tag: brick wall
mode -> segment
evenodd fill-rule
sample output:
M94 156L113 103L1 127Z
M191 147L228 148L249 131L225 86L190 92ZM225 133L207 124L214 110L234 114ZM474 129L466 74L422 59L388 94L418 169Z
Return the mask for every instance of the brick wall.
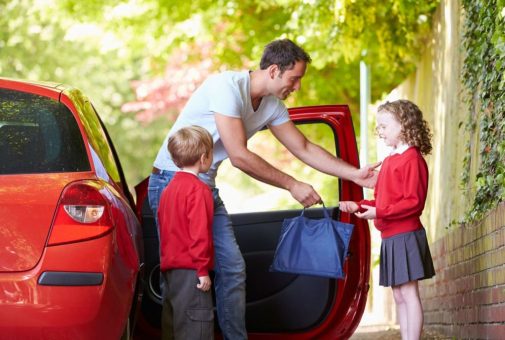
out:
M425 314L425 328L454 338L493 339L505 339L505 204L501 204L482 221L473 225L460 226L449 232L443 237L432 243L431 248L436 272L436 276L432 279L420 282L421 293Z

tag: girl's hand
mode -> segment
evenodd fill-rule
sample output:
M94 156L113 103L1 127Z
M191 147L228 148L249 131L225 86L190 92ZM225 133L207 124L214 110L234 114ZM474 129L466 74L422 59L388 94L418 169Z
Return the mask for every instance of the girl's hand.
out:
M197 278L200 280L196 287L201 290L205 292L209 290L211 286L211 280L209 276L202 276Z
M339 207L340 211L348 213L353 213L357 212L359 208L358 204L352 201L343 201L339 202Z
M362 211L363 209L366 211L362 212L356 212L355 215L360 218L365 219L374 219L377 217L376 214L376 208L372 206L362 204L361 207Z

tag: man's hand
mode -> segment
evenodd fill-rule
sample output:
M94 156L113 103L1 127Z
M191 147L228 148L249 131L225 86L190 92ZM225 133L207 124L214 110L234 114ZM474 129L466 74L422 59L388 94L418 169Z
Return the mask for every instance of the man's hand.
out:
M340 201L339 204L339 210L343 212L349 213L353 213L357 212L359 208L358 204L352 201Z
M202 276L197 278L200 280L196 287L201 290L205 292L209 290L211 286L211 280L209 276Z
M311 185L301 182L295 181L293 185L289 190L293 198L297 200L300 203L306 208L307 208L315 204L321 204L322 202L321 198Z
M362 204L361 207L362 209L366 209L365 210L364 212L356 212L355 215L360 218L365 219L374 219L377 217L376 212L376 207L371 206Z
M357 170L357 175L355 180L353 181L357 184L363 187L370 188L374 188L377 181L378 173L379 172L375 169L380 166L382 162L378 162L374 164L369 164Z

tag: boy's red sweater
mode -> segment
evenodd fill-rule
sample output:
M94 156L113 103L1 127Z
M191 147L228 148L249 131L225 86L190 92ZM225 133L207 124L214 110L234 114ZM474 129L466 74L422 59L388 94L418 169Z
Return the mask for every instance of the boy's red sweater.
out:
M374 194L375 198L373 201L365 200L359 202L360 208L362 204L375 206L377 215L374 223L376 227L381 233L381 238L387 238L402 233L414 231L423 228L420 219L424 207L427 194L428 180L428 170L427 165L418 148L411 147L401 154L394 154L385 158L378 176Z
M212 193L209 187L195 175L181 171L176 173L162 193L158 210L158 218L160 229L160 248L161 256L160 263L161 271L172 269L195 269L198 276L209 276L208 272L213 268L214 254L212 238L212 226L214 209Z

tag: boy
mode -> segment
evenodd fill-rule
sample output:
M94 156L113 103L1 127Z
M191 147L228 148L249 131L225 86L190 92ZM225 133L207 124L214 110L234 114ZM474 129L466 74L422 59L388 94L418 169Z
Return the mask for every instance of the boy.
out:
M204 128L194 125L179 129L169 138L168 149L175 164L180 168L161 195L158 215L160 238L160 265L166 289L163 295L163 324L162 331L163 339L172 339L172 331L174 339L214 339L213 323L213 310L209 272L213 267L213 259L212 226L214 209L212 192L206 184L198 178L198 174L207 172L212 164L213 156L213 141L211 135ZM170 321L166 318L173 318L173 331L170 327Z

